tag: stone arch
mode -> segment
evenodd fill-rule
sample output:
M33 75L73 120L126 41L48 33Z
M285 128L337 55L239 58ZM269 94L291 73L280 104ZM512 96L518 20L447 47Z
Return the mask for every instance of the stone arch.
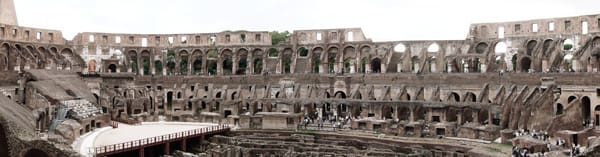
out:
M66 48L61 51L61 55L69 62L63 64L63 69L72 69L73 64L76 64L75 59L75 55L71 49L67 48Z
M11 70L9 56L10 58L10 48L9 44L5 43L0 47L0 70L2 71L7 70Z
M150 75L151 73L151 55L149 51L147 50L143 50L140 55L141 63L141 64L143 75Z
M524 72L528 72L532 67L531 68L532 60L528 57L522 57L520 61L521 71Z
M542 50L545 56L550 55L551 45L555 42L551 39L548 39L544 40L543 44L543 48Z
M262 49L254 49L252 53L252 59L253 70L254 74L261 74L263 70L264 67L263 62L264 53L263 53Z
M188 61L190 57L190 56L187 50L181 50L179 53L179 69L178 69L180 74L187 74L188 70L189 72L188 63L189 65Z
M227 49L223 50L222 53L222 72L224 75L228 75L233 74L233 57L232 59L233 54L231 50Z
M246 48L242 48L237 51L237 57L238 61L237 64L237 68L235 72L236 75L241 75L246 74L247 69L248 65L248 50L244 49Z
M344 48L344 52L343 57L344 55L343 66L343 72L348 73L353 73L357 71L356 68L357 67L356 62L357 55L356 50L353 46L346 46L348 47Z
M495 49L495 54L503 54L507 52L508 52L508 48L505 42L499 42L495 44L497 45L495 47L494 51Z
M531 40L527 42L526 47L526 53L528 56L532 56L534 52L538 42L536 41L538 40Z
M393 49L395 51L393 52L401 53L405 52L407 48L404 44L400 43L399 43L395 45Z
M377 58L374 58L373 60L372 58L371 65L370 64L372 73L380 73L382 72L381 69L382 71L381 66L381 59Z
M331 46L333 47L329 47L327 51L327 62L328 72L331 73L336 73L336 65L339 60L338 56L339 50L339 48L335 46Z
M577 99L577 97L572 95L573 96L569 96L567 100L568 105L569 104L575 100Z
M460 102L460 96L459 94L455 92L451 92L448 96L447 101L454 102Z
M475 94L471 92L467 92L465 95L464 100L464 102L476 102L477 100L477 96Z
M304 47L300 47L297 52L298 54L298 56L303 57L307 57L309 54L309 50Z
M433 43L429 45L427 49L427 52L439 52L440 48L439 44L435 43Z
M345 92L341 91L337 91L334 95L335 98L341 99L345 99L346 97L346 96Z
M583 96L581 100L582 115L584 119L585 124L589 124L591 120L591 101L589 97L587 96Z
M561 103L557 103L556 106L556 110L555 115L559 115L563 114L564 107L563 106Z
M321 57L323 50L323 48L321 47L314 47L312 51L312 57L311 62L312 68L311 68L313 73L319 73L321 70L320 63L321 65Z
M293 54L293 50L290 48L286 48L283 50L282 61L282 73L288 74L291 73L292 60Z
M116 64L109 64L107 69L109 73L116 73L117 72L117 68Z
M488 44L484 42L481 42L477 44L475 48L475 52L478 54L483 54L487 52L488 50Z

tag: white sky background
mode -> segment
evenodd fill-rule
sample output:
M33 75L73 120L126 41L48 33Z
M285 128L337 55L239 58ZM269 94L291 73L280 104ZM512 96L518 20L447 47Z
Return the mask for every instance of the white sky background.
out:
M465 39L470 23L496 22L596 14L600 14L600 1L596 0L479 0L212 0L208 1L202 0L15 0L19 24L22 26L61 30L67 39L71 39L79 32L139 33L150 34L220 32L226 30L238 30L261 31L340 28L362 27L367 38L371 38L375 41L409 40L432 40Z

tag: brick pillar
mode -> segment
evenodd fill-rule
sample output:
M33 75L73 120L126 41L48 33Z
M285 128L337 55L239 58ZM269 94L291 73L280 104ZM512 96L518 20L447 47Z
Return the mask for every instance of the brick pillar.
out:
M139 157L144 157L144 147L143 147L139 149Z
M187 139L184 138L182 141L182 146L181 150L185 152L186 150L187 145L186 142L187 144Z
M164 151L165 155L170 155L170 144L168 141L166 144L165 142L165 146Z

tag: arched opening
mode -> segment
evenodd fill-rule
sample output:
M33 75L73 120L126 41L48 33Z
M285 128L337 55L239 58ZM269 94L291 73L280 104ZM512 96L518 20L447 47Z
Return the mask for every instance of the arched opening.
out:
M563 109L564 111L563 105L559 103L557 103L556 106L556 111L555 115L559 115L563 114Z
M256 58L256 60L255 58L253 62L254 70L254 74L261 74L262 72L263 67L263 63L262 58Z
M117 71L117 66L114 64L110 64L108 67L109 73L116 73Z
M568 105L569 104L575 100L576 98L576 96L569 96L567 100Z
M189 69L188 65L189 53L186 51L184 50L179 53L180 60L179 65L179 74L183 75L187 74L187 73Z
M468 102L476 102L477 100L476 96L475 94L471 92L467 92L465 96L465 100L463 101Z
M328 71L330 73L336 73L336 65L338 60L337 56L339 49L335 47L333 47L329 49L327 54L328 60L327 59Z
M193 63L193 73L196 74L196 75L201 73L202 71L202 60L200 59L196 59Z
M530 68L531 70L531 59L530 59L527 57L523 57L520 62L521 67L521 71L524 72L528 72L529 70Z
M563 46L563 50L566 51L573 51L574 49L574 43L572 39L566 39L565 41L564 39Z
M537 45L537 41L536 40L532 40L528 42L527 45L527 51L526 53L528 56L532 56L533 54L533 50L534 52Z
M454 92L453 92L448 96L447 100L451 102L460 102L460 98L459 94L458 94Z
M581 99L582 110L582 114L584 119L585 125L590 124L591 116L591 102L589 97L585 96Z
M235 100L236 96L237 96L237 92L233 92L231 95L231 100Z
M284 49L283 58L283 71L286 75L287 74L291 73L292 57L292 53L293 53L291 49L286 49L285 51Z
M208 60L207 63L207 71L209 75L216 75L217 71L217 64L216 60Z
M128 52L129 62L129 68L132 70L130 71L137 74L138 72L137 54L137 52L132 50Z
M174 92L170 91L168 92L167 93L167 110L171 110L173 98L173 93Z
M371 69L372 73L381 73L381 59L377 58L374 58L371 62Z
M28 150L25 154L24 157L49 157L47 153L38 149L30 149L32 150Z
M235 73L237 75L242 75L246 74L246 70L248 65L248 51L244 49L242 49L238 51L238 67Z
M221 92L216 92L218 93L214 96L217 98L221 98L222 94Z
M309 53L308 49L307 49L303 47L301 47L298 51L300 57L307 57Z
M406 51L406 46L400 43L396 45L393 50L395 51L393 52L402 53Z
M221 53L223 54L222 57L223 58L222 67L223 72L221 72L225 75L229 75L232 74L233 67L232 52L229 50L225 50Z
M177 92L177 99L181 99L182 97L182 93L181 92Z
M312 68L311 68L313 73L319 73L320 71L320 67L321 61L320 56L321 58L321 53L323 50L323 49L319 47L314 49L313 48L312 59Z
M517 67L518 55L513 55L513 57L511 59L512 71L515 72L517 71Z
M163 73L163 66L161 61L160 60L156 60L154 64L155 68L155 74L158 75L162 75Z
M168 61L167 64L167 74L170 75L174 75L175 73L175 69L176 65L174 61Z
M546 40L545 40L543 44L543 48L542 50L545 56L549 55L551 46L553 44L553 40L552 39L548 39Z
M440 48L438 44L436 43L434 43L430 45L429 46L427 49L428 52L438 52Z
M335 98L341 99L345 99L346 98L346 94L342 91L337 91L334 96L335 96Z
M487 52L488 48L488 44L482 42L482 43L477 44L475 51L478 54L482 54Z
M88 72L91 73L95 73L96 71L96 61L94 60L90 60L88 63Z

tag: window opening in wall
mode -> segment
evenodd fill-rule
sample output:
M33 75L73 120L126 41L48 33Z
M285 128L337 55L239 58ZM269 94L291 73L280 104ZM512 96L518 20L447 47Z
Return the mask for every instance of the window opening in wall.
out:
M498 27L498 38L502 39L503 37L504 39L505 32L504 27L500 26L502 27Z
M54 40L54 34L53 33L49 33L48 36L49 36L49 40L52 41Z
M255 37L256 42L257 41L261 41L261 34L256 34Z
M147 38L142 38L142 47L147 47L147 42L148 42Z
M565 31L569 30L571 25L571 21L569 20L568 20L564 22L564 29Z
M25 31L25 37L28 41L29 40L30 32L29 31Z
M5 27L0 27L0 35L3 36L5 35Z
M319 41L322 40L322 34L321 33L317 33L316 35L316 39Z
M132 36L129 37L129 41L132 45L134 42L134 37Z
M548 25L549 32L550 31L554 31L555 27L555 23L554 22L550 22Z
M94 42L95 40L94 35L89 35L89 42Z
M174 38L172 37L168 37L168 42L169 44L173 44L174 40Z
M588 22L587 21L583 21L581 25L582 25L581 27L582 31L582 34L587 34L588 32Z
M538 24L532 24L532 32L538 32L539 28L538 29Z
M338 35L337 32L333 32L332 31L330 40L337 40L338 39Z
M519 24L515 24L515 29L514 27L515 31L514 29L515 32L520 32L521 30L521 25Z
M162 90L164 88L161 86L157 86L157 90Z
M161 38L158 36L156 37L155 38L155 42L158 46L160 43Z
M208 86L204 86L204 90L207 91L208 91Z
M116 36L115 39L115 43L121 43L121 37L120 36Z
M37 40L41 40L42 33L41 32L37 32L36 34L36 38Z
M442 122L440 120L440 116L432 116L432 121L435 122Z
M215 44L217 39L216 35L211 35L209 39L211 45L214 45Z
M17 29L13 29L12 32L13 37L16 37L17 35Z
M225 35L225 42L228 43L231 41L230 36L231 35Z
M347 41L354 41L353 38L353 32L348 32L347 35Z
M597 88L596 91L596 95L599 96L600 96L600 88Z
M246 41L246 35L245 34L241 34L240 37L240 42L243 43Z
M108 43L108 36L104 35L102 37L102 42L106 43L107 41Z
M185 36L181 37L181 44L187 44L187 38L188 37Z
M195 36L195 43L198 44L200 43L201 39L201 37L199 36Z
M191 86L190 88L192 92L193 91L195 90L195 86Z

